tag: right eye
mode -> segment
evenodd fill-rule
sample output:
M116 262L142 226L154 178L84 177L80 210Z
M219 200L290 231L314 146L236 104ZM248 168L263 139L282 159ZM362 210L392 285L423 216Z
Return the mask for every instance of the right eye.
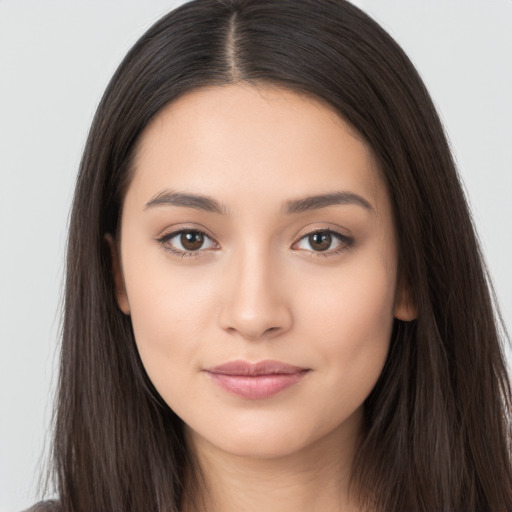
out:
M168 233L159 238L158 240L164 247L167 250L182 257L196 256L200 251L214 248L218 245L205 233L199 230L191 229L183 229L181 230Z

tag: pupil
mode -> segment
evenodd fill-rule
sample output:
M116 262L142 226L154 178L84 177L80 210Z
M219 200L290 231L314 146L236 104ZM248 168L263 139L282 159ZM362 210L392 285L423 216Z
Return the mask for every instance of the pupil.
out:
M183 247L188 250L197 250L202 246L204 241L204 237L202 233L198 232L185 232L181 234L180 240Z
M317 232L309 236L309 241L312 248L319 251L323 251L327 250L330 246L332 241L332 237L330 233L326 232Z

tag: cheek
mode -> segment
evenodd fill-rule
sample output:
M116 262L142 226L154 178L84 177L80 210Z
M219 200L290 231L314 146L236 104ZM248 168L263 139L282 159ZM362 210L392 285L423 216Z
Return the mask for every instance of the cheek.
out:
M302 314L299 320L303 332L308 332L306 338L316 340L316 353L320 359L319 366L325 368L333 386L349 391L360 390L363 395L370 392L381 372L387 356L393 323L393 309L395 282L395 272L380 262L361 261L359 265L351 265L349 273L342 270L333 273L329 280L304 283L304 290L295 295L300 298Z
M142 362L152 382L166 400L169 393L174 389L179 389L179 385L190 371L199 368L200 364L198 357L200 345L204 342L205 327L212 322L211 299L206 287L199 282L191 282L186 272L171 268L164 255L146 263L143 267L137 262L137 258L125 262L124 269L128 298L130 305L131 317L136 343Z

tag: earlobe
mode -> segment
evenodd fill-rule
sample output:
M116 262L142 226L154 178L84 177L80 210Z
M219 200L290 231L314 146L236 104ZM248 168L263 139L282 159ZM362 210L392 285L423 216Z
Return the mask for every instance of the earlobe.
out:
M124 314L129 315L130 313L130 309L123 276L121 266L118 248L111 234L105 234L105 240L109 247L111 257L112 271L115 288L115 295L118 306Z
M417 305L413 297L412 288L410 284L410 280L402 274L399 279L397 287L395 302L394 316L399 320L407 322L417 319L418 315L418 310Z

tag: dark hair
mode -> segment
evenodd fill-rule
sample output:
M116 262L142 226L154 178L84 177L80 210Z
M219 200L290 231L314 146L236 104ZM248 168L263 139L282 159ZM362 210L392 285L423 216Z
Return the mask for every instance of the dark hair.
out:
M379 511L512 511L510 436L511 394L489 282L459 179L435 108L413 65L392 38L363 12L344 0L195 0L175 9L150 28L129 52L114 75L97 110L82 159L74 199L69 235L61 365L53 450L53 469L62 512L82 512L115 510L178 511L184 487L184 475L200 477L185 443L181 421L157 393L145 372L136 349L130 320L116 305L110 255L104 235L116 234L124 193L130 181L136 141L149 122L162 108L193 88L242 82L278 86L327 102L365 138L377 158L391 198L399 244L400 272L408 280L419 314L414 322L395 322L388 358L378 383L365 402L365 434L352 471L362 504Z

